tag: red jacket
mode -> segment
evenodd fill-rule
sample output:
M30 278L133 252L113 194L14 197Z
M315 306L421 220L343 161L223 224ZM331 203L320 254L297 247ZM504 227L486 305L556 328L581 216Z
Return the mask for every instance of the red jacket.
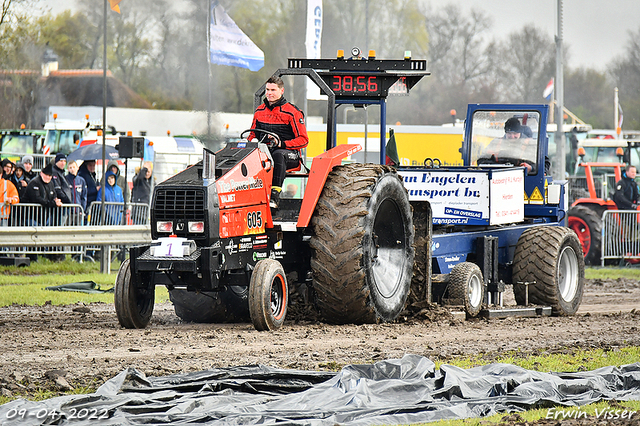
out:
M300 150L308 145L308 138L304 120L304 113L294 105L288 102L283 96L273 105L268 105L268 101L265 100L255 111L251 128L254 129L259 129L272 132L278 135L283 143L283 147L292 150ZM261 140L263 135L259 133L255 134L252 132L249 136L249 141L255 137Z

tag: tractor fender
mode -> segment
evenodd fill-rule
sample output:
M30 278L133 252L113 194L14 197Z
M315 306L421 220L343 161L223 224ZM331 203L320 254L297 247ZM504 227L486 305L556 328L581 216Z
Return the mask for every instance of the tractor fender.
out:
M297 224L297 228L306 228L309 224L319 198L325 185L327 177L333 168L341 164L343 159L361 150L361 146L357 144L344 144L335 147L315 157L314 158L310 169L304 196L302 202Z

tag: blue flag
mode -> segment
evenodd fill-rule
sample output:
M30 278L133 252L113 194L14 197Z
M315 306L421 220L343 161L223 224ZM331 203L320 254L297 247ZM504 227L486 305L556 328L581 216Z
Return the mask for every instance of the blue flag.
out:
M216 3L212 8L210 28L210 54L209 59L210 63L215 64L246 68L252 71L257 71L264 66L264 54L261 49L256 46L249 37L245 35L233 20L228 15L220 4Z

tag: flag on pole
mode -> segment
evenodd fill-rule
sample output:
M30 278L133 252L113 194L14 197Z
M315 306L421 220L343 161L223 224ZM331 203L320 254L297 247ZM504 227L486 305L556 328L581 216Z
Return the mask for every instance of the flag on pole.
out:
M399 155L398 155L395 137L393 128L388 131L390 136L386 146L385 151L386 155L385 164L396 167L400 165Z
M554 89L554 78L551 78L551 79L544 90L543 95L544 98L548 100L550 100Z
M618 126L616 126L620 129L622 129L623 121L623 111L621 106L619 102L618 104L618 109L619 113L618 122Z
M317 59L321 58L321 43L323 24L323 9L322 0L307 0L307 21L305 47L306 47L306 57L309 59ZM319 88L309 79L306 80L307 88L307 99L312 99L317 100L322 99L326 99L326 96L321 95Z
M256 46L250 38L246 36L233 20L229 16L220 4L215 3L212 8L210 28L210 54L209 59L210 63L215 64L245 68L254 71L260 70L264 65L264 54L262 50Z
M122 0L109 0L110 6L112 10L118 13L120 13L120 9L118 5Z

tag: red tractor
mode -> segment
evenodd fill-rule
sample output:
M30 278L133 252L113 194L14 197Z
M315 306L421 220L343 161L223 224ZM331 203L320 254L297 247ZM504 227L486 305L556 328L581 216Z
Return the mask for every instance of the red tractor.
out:
M602 241L602 215L605 210L617 210L617 206L612 199L612 194L615 189L615 183L621 179L625 165L623 161L625 157L623 150L620 146L616 152L621 161L616 163L610 162L584 162L585 150L581 147L578 152L579 160L577 167L584 168L586 187L572 187L574 201L568 211L568 227L575 231L582 245L585 263L592 265L600 265ZM601 185L596 185L597 180Z

